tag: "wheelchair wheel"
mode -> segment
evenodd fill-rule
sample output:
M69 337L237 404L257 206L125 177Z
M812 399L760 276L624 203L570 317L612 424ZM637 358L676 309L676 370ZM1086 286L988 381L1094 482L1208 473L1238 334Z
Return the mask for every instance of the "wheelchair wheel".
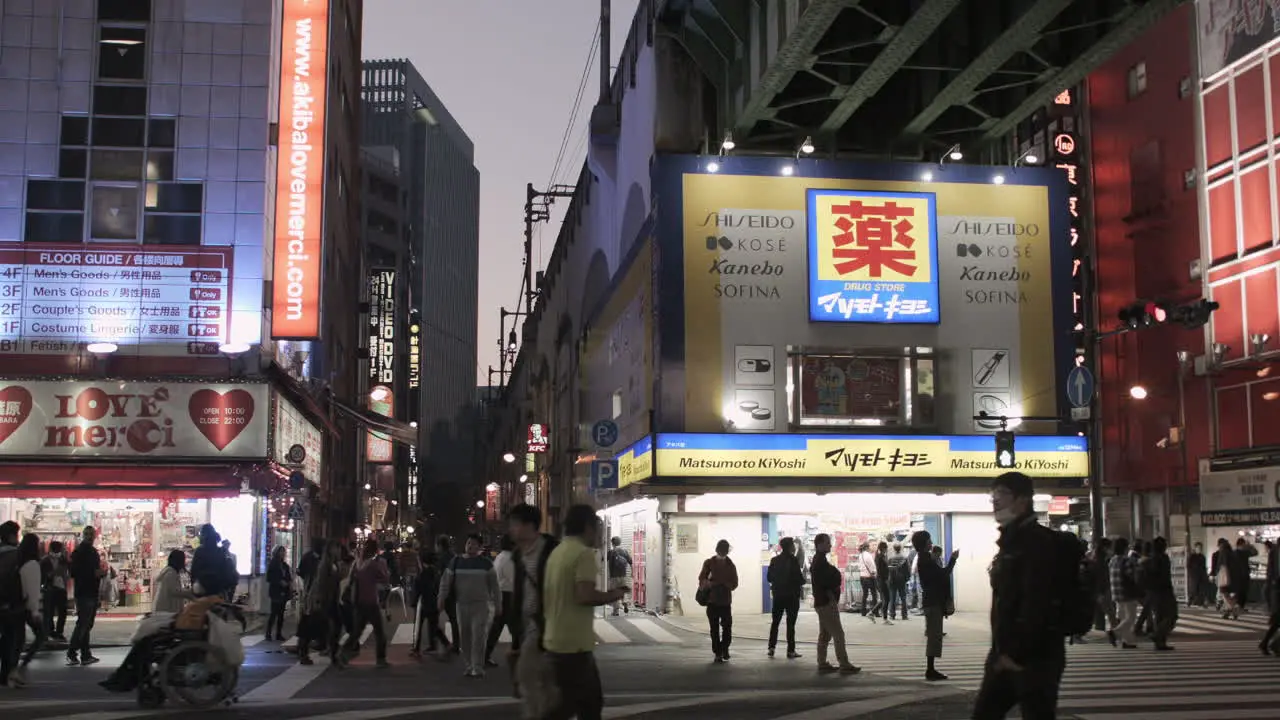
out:
M204 641L185 641L168 651L159 671L159 681L166 697L174 701L197 707L209 707L230 699L238 682L238 669L227 662L221 650Z

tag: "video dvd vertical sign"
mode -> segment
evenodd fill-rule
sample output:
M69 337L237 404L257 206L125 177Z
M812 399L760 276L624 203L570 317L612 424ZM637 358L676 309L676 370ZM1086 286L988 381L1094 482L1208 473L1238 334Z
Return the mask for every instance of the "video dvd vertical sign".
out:
M1088 181L1089 177L1082 126L1084 110L1080 102L1080 91L1074 87L1063 91L1055 97L1049 113L1051 120L1046 127L1045 135L1050 164L1065 173L1068 184L1068 208L1070 220L1070 243L1072 251L1071 287L1072 299L1072 331L1075 365L1085 365L1087 348L1086 328L1090 325L1091 314L1088 277L1090 270L1088 232Z
M370 410L390 418L395 416L396 303L395 288L396 272L387 268L374 268L369 275L369 368ZM366 444L366 460L371 463L394 463L394 448L390 437L385 433L369 431Z

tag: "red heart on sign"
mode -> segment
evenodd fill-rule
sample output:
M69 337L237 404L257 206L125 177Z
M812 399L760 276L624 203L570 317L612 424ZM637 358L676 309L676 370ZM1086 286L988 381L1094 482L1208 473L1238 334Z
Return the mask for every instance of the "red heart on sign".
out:
M25 388L18 386L9 386L0 391L0 443L2 443L18 430L28 417L33 405L31 393Z
M192 393L189 402L189 414L192 421L200 432L220 451L225 449L250 423L253 416L255 403L252 395L247 391L239 389L222 392L209 389L203 389Z

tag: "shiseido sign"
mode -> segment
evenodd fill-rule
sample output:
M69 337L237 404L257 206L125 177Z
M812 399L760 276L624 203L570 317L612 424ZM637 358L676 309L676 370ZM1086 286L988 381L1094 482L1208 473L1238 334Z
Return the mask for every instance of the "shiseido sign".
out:
M138 460L142 458L261 459L267 458L268 394L265 384L221 384L175 383L0 381L0 456L48 456Z

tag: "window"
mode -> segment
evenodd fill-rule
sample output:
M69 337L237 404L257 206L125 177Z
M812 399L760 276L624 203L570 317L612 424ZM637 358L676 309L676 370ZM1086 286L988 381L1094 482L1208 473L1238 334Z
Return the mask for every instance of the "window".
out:
M87 117L81 116L62 116L61 121L60 141L62 145L78 145L83 146L88 144L89 121Z
M184 245L199 245L201 240L201 215L155 215L148 213L145 219L144 236L144 243L149 244Z
M612 395L611 416L612 419L616 420L622 416L624 407L623 402L623 391L620 389L615 391Z
M105 26L100 29L98 72L98 79L140 81L145 80L145 74L147 50L146 43L146 31L142 28L134 28Z
M151 14L151 0L97 0L97 16L99 20L124 21L146 22L150 20Z
M29 179L27 186L27 210L66 210L83 212L85 185L84 181L72 181Z
M145 116L147 108L147 90L143 86L103 85L98 84L94 87L92 108L95 115Z
M176 144L176 119L149 119L147 143L149 147L166 148L173 148Z
M174 177L174 151L162 150L152 150L147 153L146 170L146 180L172 181Z
M1133 99L1145 92L1147 84L1147 78L1145 62L1139 62L1130 68L1128 74L1128 95L1129 99Z
M87 151L83 149L73 148L60 150L58 176L62 178L75 179L85 179L87 169Z
M162 213L202 213L203 187L200 183L147 183L146 208L149 213L155 212Z
M137 181L143 179L143 152L139 151L94 149L91 153L91 179L102 180Z
M108 118L94 118L92 129L92 145L98 147L144 147L145 143L146 121L142 119Z
M77 213L59 213L27 212L24 237L25 242L76 243L83 243L83 230L84 216L82 211Z
M96 185L92 188L91 221L90 230L92 239L136 241L138 234L139 199L137 186Z
M792 388L788 390L792 425L814 427L929 427L936 424L934 409L935 383L934 361L928 351L916 350L859 354L813 352L791 356L788 362ZM758 399L737 397L738 405L745 412L753 412L763 406ZM748 427L738 424L741 429L755 429Z

